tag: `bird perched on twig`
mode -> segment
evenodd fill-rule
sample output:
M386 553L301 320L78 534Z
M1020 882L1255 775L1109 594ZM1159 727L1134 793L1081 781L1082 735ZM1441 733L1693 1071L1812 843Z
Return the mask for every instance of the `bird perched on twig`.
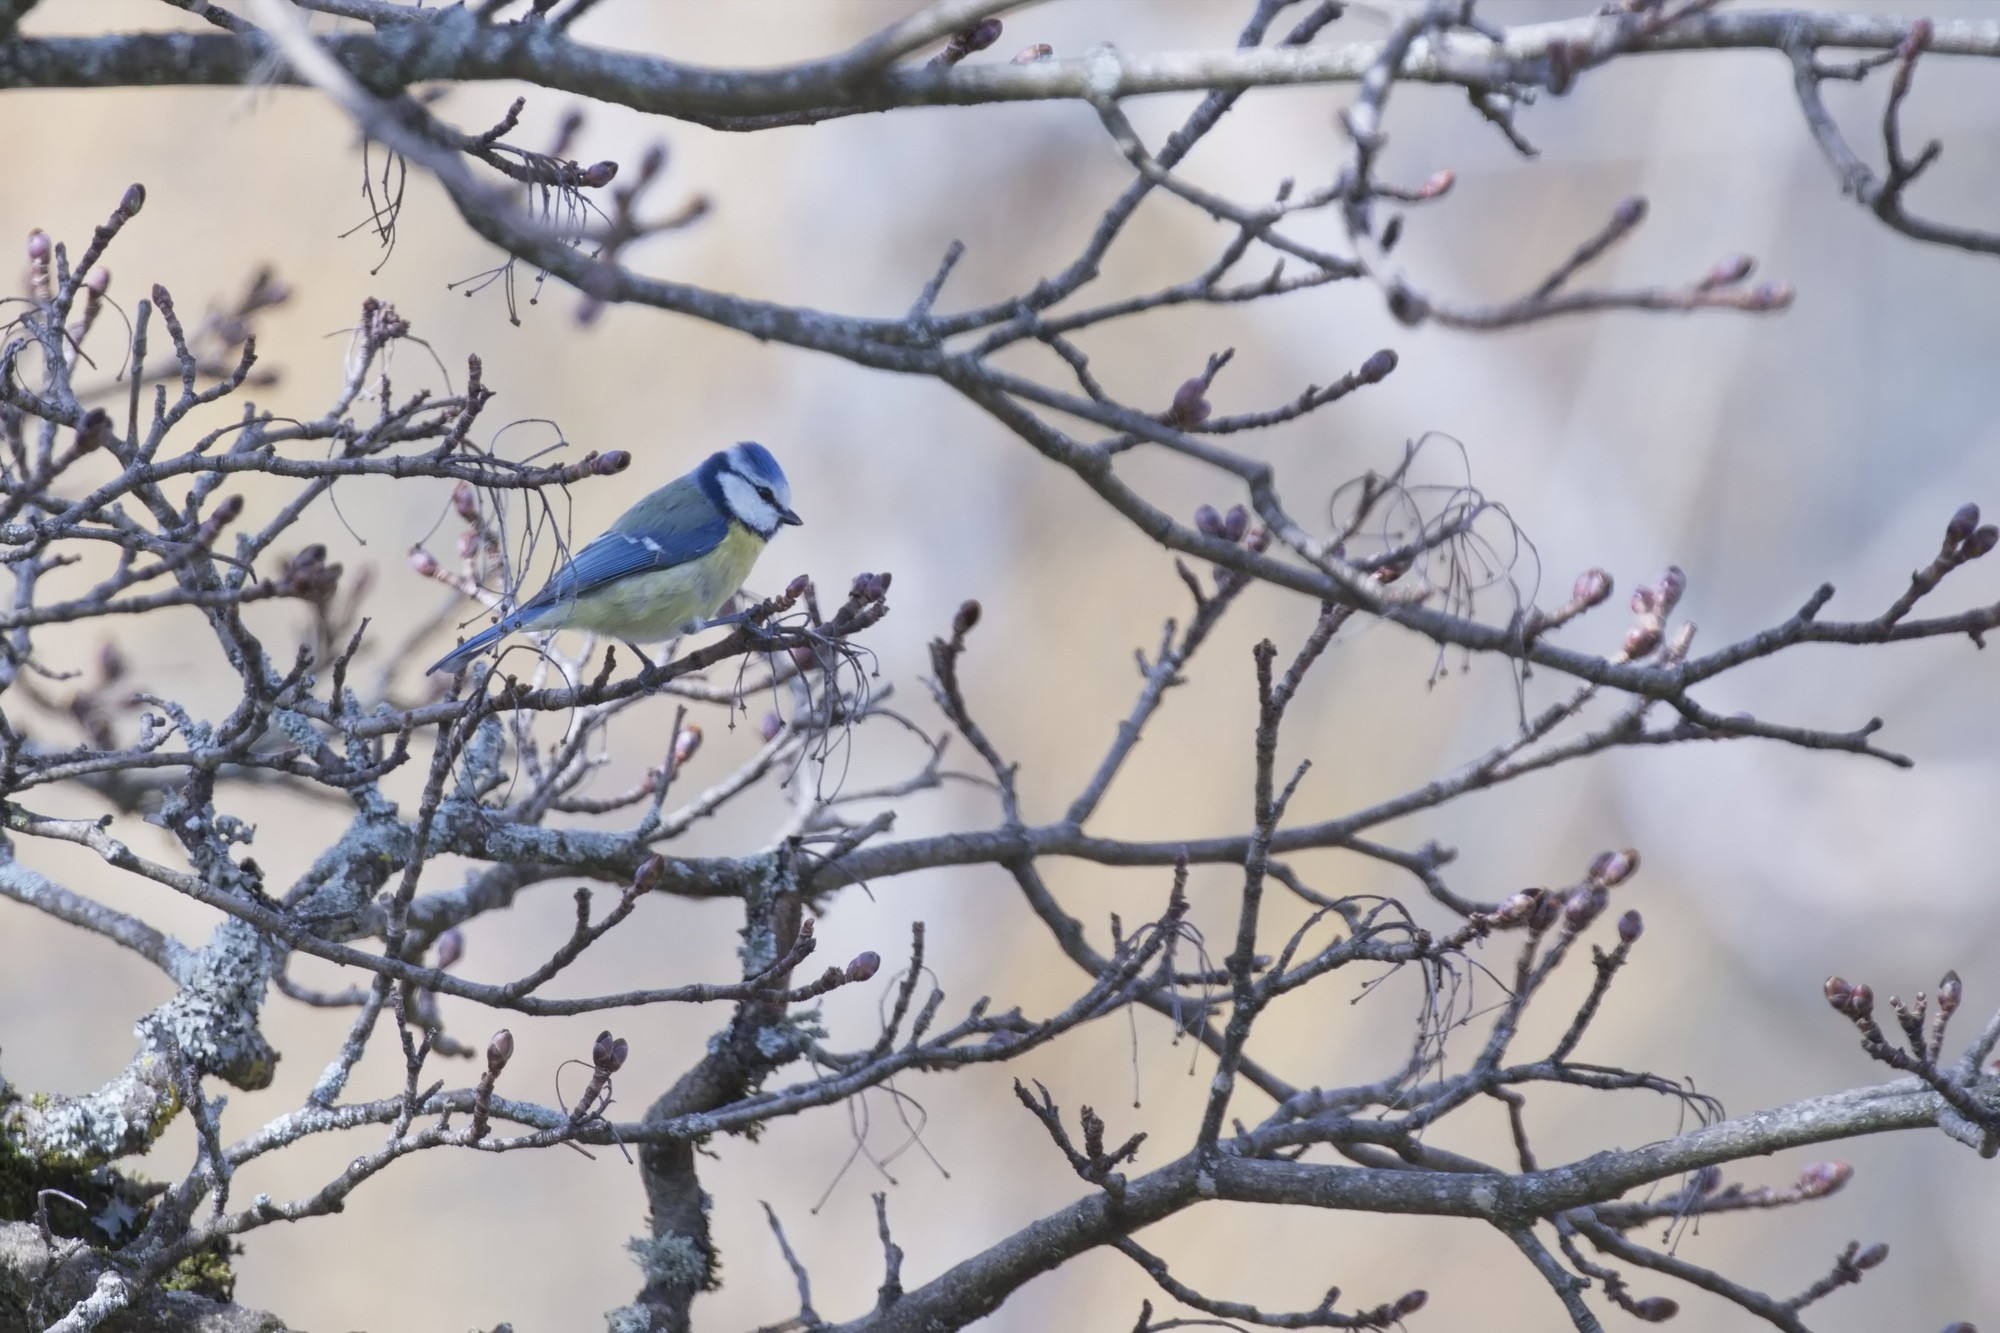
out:
M494 625L459 646L430 668L430 673L455 669L502 637L521 630L544 632L571 627L603 634L631 643L657 642L719 622L710 619L737 591L778 527L803 522L791 509L789 485L775 458L760 443L744 442L710 456L692 471L644 497L558 571L538 593Z

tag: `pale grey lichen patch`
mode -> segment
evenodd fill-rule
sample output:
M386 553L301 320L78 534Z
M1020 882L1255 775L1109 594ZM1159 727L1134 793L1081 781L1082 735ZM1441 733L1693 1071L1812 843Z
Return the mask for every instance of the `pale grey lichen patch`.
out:
M710 1260L692 1240L684 1236L671 1234L655 1237L632 1237L625 1246L638 1263L650 1283L683 1290L700 1289L708 1284L711 1271Z

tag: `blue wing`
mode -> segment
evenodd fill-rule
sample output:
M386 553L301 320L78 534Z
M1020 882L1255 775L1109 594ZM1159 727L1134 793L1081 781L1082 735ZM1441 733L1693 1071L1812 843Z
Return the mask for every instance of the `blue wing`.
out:
M713 550L728 535L729 519L713 510L707 520L695 526L668 531L658 526L642 532L607 532L586 546L511 618L526 624L550 608L573 602L606 585L637 574L669 569L696 559Z
M669 569L709 554L728 536L730 521L691 476L676 480L638 502L605 533L581 549L538 593L497 624L473 637L430 669L452 669L507 634L538 624L550 611L558 611L595 590L636 574Z

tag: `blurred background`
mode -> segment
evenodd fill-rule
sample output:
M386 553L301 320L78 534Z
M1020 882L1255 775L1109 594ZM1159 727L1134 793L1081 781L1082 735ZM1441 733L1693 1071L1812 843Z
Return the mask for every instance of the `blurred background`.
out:
M1306 421L1240 443L1271 458L1297 514L1428 431L1433 479L1475 482L1533 539L1513 575L1551 606L1587 566L1611 570L1620 593L1563 641L1612 651L1630 588L1679 563L1699 651L1782 620L1824 579L1840 589L1827 615L1872 617L1898 593L1964 499L2000 510L2000 265L1897 238L1843 198L1798 116L1782 56L1742 53L1631 59L1522 114L1541 159L1525 163L1451 91L1402 86L1389 107L1389 179L1458 173L1449 199L1412 212L1400 257L1419 286L1446 300L1497 301L1527 290L1634 192L1651 201L1650 220L1585 279L1624 286L1687 283L1739 250L1799 295L1780 316L1608 314L1483 336L1399 327L1358 283L1224 311L1181 311L1115 325L1080 340L1114 393L1161 406L1212 350L1237 349L1212 396L1219 412L1264 408L1394 347L1397 373ZM573 491L580 535L726 441L759 438L784 460L807 524L766 553L753 587L892 570L894 614L867 637L904 708L930 723L924 646L966 596L988 608L966 666L970 699L1021 775L1030 818L1055 817L1093 767L1138 686L1130 655L1186 606L1169 558L953 393L635 307L579 326L574 292L522 282L517 327L498 286L464 287L497 260L415 176L390 257L369 236L354 132L320 97L292 90L10 93L0 145L0 237L42 226L77 249L135 180L150 197L109 258L124 308L157 280L189 311L225 302L266 262L296 293L262 323L261 354L284 378L253 396L281 412L316 415L333 394L362 297L394 302L458 384L469 352L497 391L482 438L517 457L553 443L634 451L630 473ZM1712 685L1707 705L1844 730L1878 714L1916 769L1749 742L1620 755L1546 774L1388 829L1398 843L1455 845L1454 887L1476 897L1573 879L1600 847L1638 846L1645 866L1614 898L1649 928L1581 1055L1688 1079L1738 1112L1880 1078L1818 993L1830 971L1906 996L1958 967L1974 1023L2000 1003L1993 813L2000 796L1995 665L1966 642L1793 652ZM632 252L638 268L728 291L861 315L903 311L954 237L968 246L942 309L1017 293L1069 261L1129 172L1083 105L914 111L736 137L594 107L575 154L631 162L656 138L672 149L662 204L704 193L710 217ZM868 1195L885 1188L912 1285L1077 1195L1081 1187L1007 1089L1018 1074L1149 1138L1141 1167L1170 1159L1192 1135L1211 1065L1149 1017L1109 1021L1014 1065L925 1080L713 1146L704 1166L726 1285L700 1307L699 1327L738 1330L787 1318L795 1297L757 1201L776 1208L832 1319L872 1305L880 1261ZM343 1216L254 1232L239 1263L241 1299L315 1330L589 1329L638 1286L623 1240L645 1229L638 1174L614 1152L422 1156L358 1192ZM2000 1316L2000 1188L1966 1149L1930 1133L1786 1156L1729 1178L1784 1184L1817 1155L1855 1162L1854 1182L1833 1202L1706 1223L1679 1250L1781 1296L1811 1284L1850 1238L1890 1243L1890 1263L1812 1312L1816 1329L1921 1329ZM1558 1306L1504 1238L1471 1225L1208 1205L1145 1236L1185 1282L1269 1308L1308 1308L1337 1283L1348 1310L1428 1287L1425 1329L1549 1330ZM1414 637L1381 629L1338 643L1293 714L1286 751L1315 761L1294 818L1322 819L1420 783L1506 737L1517 711L1505 664L1441 659ZM880 950L884 977L827 1001L836 1044L865 1044L914 919L925 920L948 1014L982 995L1047 1014L1081 986L995 867L909 877L844 893L820 924L824 957ZM1205 836L1248 826L1253 641L1299 642L1314 613L1300 598L1254 591L1199 660L1098 817L1101 831L1152 838ZM0 1066L17 1087L82 1093L123 1066L135 1017L167 997L163 978L104 942L0 903ZM582 39L712 64L772 64L834 51L914 7L899 0L609 0L576 27ZM1414 988L1368 974L1322 983L1265 1020L1256 1052L1300 1082L1376 1079L1406 1050ZM2000 66L1932 57L1921 65L1905 133L1948 146L1910 201L1920 213L1991 227L2000 148ZM386 644L439 605L404 557L448 512L442 483L344 485L302 533L376 580L368 607ZM1338 169L1343 88L1256 92L1186 164L1195 179L1254 202L1291 175L1310 188ZM1060 54L1229 44L1249 5L1219 0L1068 0L1012 15L991 59L1043 40ZM565 993L728 976L738 921L726 905L658 900L590 954ZM1121 1255L1102 1251L1028 1285L985 1327L1128 1329L1151 1283ZM1684 1118L1661 1099L1539 1094L1530 1115L1544 1163L1674 1134ZM1227 238L1192 208L1161 198L1145 206L1096 290L1123 294L1199 271ZM265 1029L286 1056L271 1090L229 1098L231 1137L300 1101L348 1022L273 997ZM677 1008L615 1017L634 1054L618 1080L619 1114L634 1116L699 1052L722 1012ZM567 929L569 885L550 883L469 929L466 975L502 980L539 961ZM219 659L195 621L150 616L117 626L140 681L210 703ZM273 883L286 884L341 827L341 807L238 795ZM36 843L29 863L194 941L213 925L204 910ZM1165 874L1050 865L1067 907L1095 930L1159 910ZM547 1102L601 1022L523 1022L502 1091ZM307 1194L376 1139L311 1142L238 1177L235 1196ZM25 23L31 34L173 27L185 17L136 0L44 0ZM689 854L761 847L782 807L765 792L675 844ZM1183 466L1135 455L1128 472L1175 513L1241 497ZM903 802L898 835L991 823L988 800L962 789ZM1322 853L1295 862L1321 890L1404 890L1355 858ZM1826 91L1864 155L1876 155L1882 81ZM1635 1293L1674 1296L1690 1328L1749 1328L1734 1306L1635 1274ZM755 746L756 706L733 735L714 717L693 780L719 775ZM661 705L601 787L615 792L658 758L672 713ZM515 88L455 90L438 110L472 130L496 121ZM1939 611L2000 598L2000 564L1957 574L1929 604ZM857 774L904 773L920 755L885 731L857 747ZM1502 1159L1504 1119L1475 1113L1436 1141ZM1197 918L1213 937L1231 915L1230 875L1196 873ZM1481 7L1506 24L1573 15L1591 5L1515 0ZM534 93L519 142L546 144L569 101ZM1155 145L1192 101L1160 97L1128 108ZM192 1158L184 1124L141 1166L175 1179ZM1579 974L1547 999L1525 1052L1565 1021ZM1321 41L1376 36L1386 16L1360 5ZM400 1064L370 1058L350 1095L399 1087ZM495 1016L446 1001L453 1031L482 1043ZM303 633L304 612L281 606L258 621L275 643ZM394 366L399 390L441 377L408 347ZM96 638L45 639L58 665L87 664ZM84 792L36 794L51 813L97 813ZM168 856L161 832L134 822L120 836ZM1298 221L1300 236L1335 243L1332 216Z

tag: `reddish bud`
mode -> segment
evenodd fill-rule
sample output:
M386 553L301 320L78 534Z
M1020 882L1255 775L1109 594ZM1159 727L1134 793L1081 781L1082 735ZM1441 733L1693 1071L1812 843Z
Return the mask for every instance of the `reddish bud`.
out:
M603 160L581 170L578 176L579 184L587 188L601 188L610 184L615 178L618 172L618 165L615 161Z
M1572 595L1575 602L1587 607L1593 607L1607 600L1613 589L1613 580L1607 572L1600 568L1592 568L1579 576L1574 585Z
M2000 541L2000 529L1990 524L1981 527L1974 531L1959 548L1960 557L1968 560L1980 558L1991 552Z
M1393 1311L1396 1317L1401 1318L1419 1311L1426 1305L1428 1298L1427 1291L1420 1289L1416 1289L1407 1292L1396 1301L1393 1307Z
M1577 889L1568 896L1563 909L1564 923L1572 931L1581 931L1588 927L1601 913L1608 904L1608 895L1600 885L1591 884Z
M673 756L676 767L684 765L694 757L703 742L703 732L699 725L690 723L681 729L676 735L673 748Z
M759 733L766 742L774 740L784 729L784 723L776 713L766 713L759 725Z
M454 487L452 501L454 510L462 520L468 523L477 523L479 519L479 509L476 491L469 482L461 481Z
M447 970L463 957L464 949L464 938L461 931L454 927L441 934L436 941L434 966L441 970Z
M1650 625L1635 626L1626 633L1624 644L1625 657L1635 660L1644 657L1657 648L1660 641L1660 631Z
M1240 542L1246 534L1249 523L1249 514L1241 504L1232 506L1222 519L1222 535L1224 539L1233 543Z
M1970 536L1979 525L1980 507L1975 503L1968 502L1957 509L1948 523L1945 533L1944 544L1947 548L1956 547Z
M978 625L982 614L982 605L976 600L968 599L961 604L954 616L952 627L954 635L961 637Z
M512 1057L514 1050L514 1038L509 1030L501 1029L495 1033L489 1042L486 1054L488 1073L497 1076Z
M1359 377L1363 383L1371 384L1379 382L1393 372L1399 364L1398 354L1390 349L1382 349L1368 357L1359 370Z
M27 240L27 256L31 263L41 264L47 261L51 253L52 244L49 236L44 230L37 228L30 231Z
M1640 224L1645 218L1648 208L1647 200L1640 196L1630 196L1621 202L1614 211L1611 221L1611 229L1620 233L1628 231Z
M605 1074L615 1073L625 1062L628 1052L628 1044L625 1039L613 1037L609 1030L600 1033L592 1047L592 1062L595 1068Z
M408 559L414 571L426 577L433 577L440 572L441 566L433 555L421 547L411 549Z
M1627 910L1620 918L1618 924L1618 932L1621 942L1628 946L1635 943L1643 933L1644 925L1642 915L1636 910Z
M1436 171L1423 187L1423 193L1426 198L1437 198L1451 190L1455 183L1455 171L1448 169Z
M1553 893L1544 893L1538 899L1528 919L1529 929L1537 934L1543 933L1552 927L1563 912L1565 904L1562 897Z
M1262 526L1258 526L1251 529L1244 541L1245 548L1254 553L1261 553L1267 549L1271 540L1269 531Z
M1047 43L1037 43L1024 49L1012 58L1013 64L1029 64L1051 59L1055 56L1053 47Z
M1823 992L1830 1005L1839 1010L1845 1010L1852 996L1852 985L1839 975L1831 975L1823 984Z
M1686 576L1678 566L1670 566L1662 575L1656 587L1656 592L1659 612L1663 615L1671 614L1686 590Z
M1862 1270L1867 1270L1878 1266L1886 1260L1889 1251L1887 1245L1879 1242L1862 1249L1854 1258L1855 1267Z
M143 184L134 183L123 193L119 209L128 219L142 210L148 195Z
M1830 1161L1810 1164L1802 1170L1797 1183L1797 1190L1806 1198L1819 1198L1833 1193L1845 1185L1852 1176L1853 1168L1847 1162Z
M85 281L85 286L98 297L102 297L108 290L111 277L109 270L102 267L97 267L90 272Z
M1976 1326L1966 1321L1956 1321L1944 1327L1941 1333L1978 1333Z
M244 503L240 494L232 494L217 504L210 514L208 522L219 528L235 521L242 513Z
M595 475L606 476L621 472L629 466L632 455L626 450L609 450L594 459L591 464L591 470Z
M1219 511L1212 505L1202 503L1194 512L1194 522L1197 529L1205 535L1220 538L1223 534L1222 518Z
M1639 861L1637 850L1628 848L1621 851L1607 851L1599 854L1593 861L1587 874L1590 880L1607 888L1614 887L1622 883L1636 871Z
M1715 1192L1722 1185L1723 1173L1719 1167L1711 1165L1699 1169L1691 1176L1690 1187L1695 1195L1705 1197Z
M1855 984L1850 994L1847 1005L1847 1011L1856 1018L1871 1017L1874 1003L1872 989L1867 983Z
M865 951L854 958L847 966L844 973L845 980L851 983L865 982L873 977L878 972L881 960L878 954L872 951Z
M1962 1002L1963 988L1962 981L1955 970L1949 970L1939 981L1936 992L1936 1004L1941 1015L1948 1017L1953 1014Z
M1532 889L1516 892L1501 902L1491 917L1495 924L1503 927L1517 925L1527 920L1533 913L1542 895L1540 890Z
M1641 1321L1651 1323L1664 1322L1675 1317L1679 1311L1678 1303L1670 1298L1656 1295L1635 1301L1628 1307L1628 1312Z

